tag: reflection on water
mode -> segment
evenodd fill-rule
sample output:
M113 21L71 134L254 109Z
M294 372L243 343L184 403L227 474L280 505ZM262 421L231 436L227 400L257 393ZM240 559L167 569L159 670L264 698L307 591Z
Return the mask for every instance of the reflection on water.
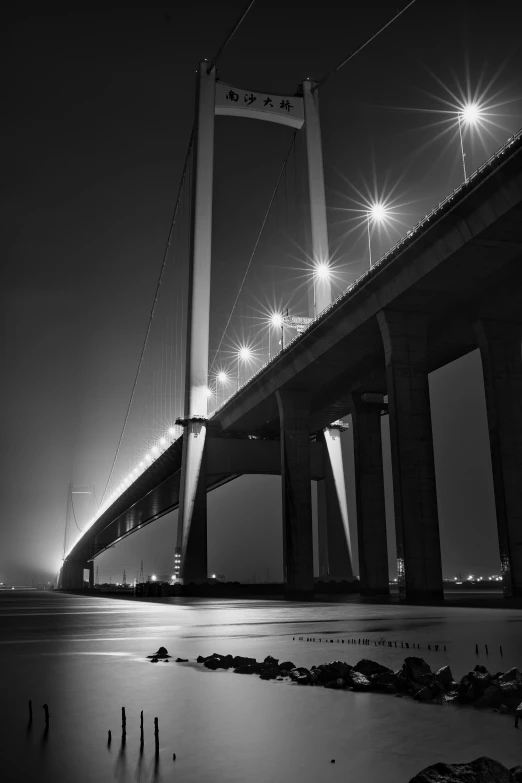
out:
M449 663L457 678L480 662L495 671L522 664L521 611L508 610L370 605L353 600L300 604L263 600L224 601L205 599L171 599L149 602L32 592L0 594L0 649L4 703L11 707L0 711L0 758L2 783L41 781L87 783L105 781L182 781L188 783L264 783L268 781L332 781L404 783L423 767L438 760L461 761L488 754L510 767L520 762L520 734L513 730L512 717L477 710L418 703L381 694L333 691L203 669L193 662L198 654L229 653L264 658L267 654L308 666L337 658L353 663L366 656L396 669L415 644L433 669ZM151 663L145 658L163 644L174 657L189 658L190 663ZM121 706L126 708L126 742L121 742ZM159 718L159 747L155 751L154 718ZM49 704L50 726L46 732L43 705ZM393 642L391 647L373 645L378 638ZM370 646L358 646L357 638L370 638ZM34 715L28 723L28 700L34 705ZM144 713L144 735L141 743L140 714Z

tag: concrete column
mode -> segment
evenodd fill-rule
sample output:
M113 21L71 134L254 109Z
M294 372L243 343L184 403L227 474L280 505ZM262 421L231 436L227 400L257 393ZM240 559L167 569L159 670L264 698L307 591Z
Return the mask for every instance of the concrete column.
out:
M322 150L318 91L312 92L314 85L312 81L306 79L303 83L303 97L305 120L304 130L306 142L312 242L312 259L314 267L329 264L329 252ZM332 302L330 275L321 275L314 274L314 317Z
M208 579L207 564L207 498L206 494L205 445L206 424L193 421L186 425L183 444L181 481L176 553L179 557L175 563L175 574L180 583L203 582ZM192 465L184 449L189 450L191 446ZM184 508L184 520L180 514Z
M389 578L382 450L381 425L381 405L361 402L361 394L353 394L351 398L351 408L354 454L355 490L358 538L359 569L360 589L361 595L389 594Z
M325 581L328 579L329 569L328 546L328 535L327 524L328 514L326 494L325 481L322 479L317 481L317 505L318 527L318 540L319 578Z
M94 589L95 584L94 573L94 561L90 561L88 562L89 574L89 589Z
M201 508L203 501L195 497L200 491L200 469L204 450L208 396L208 372L212 213L214 140L215 99L215 69L207 73L208 63L202 62L199 67L197 84L195 133L193 153L193 191L188 292L185 411L185 418L177 421L184 427L177 544L176 553L179 557L179 573L191 578L203 578L203 562L206 579L206 508L197 524L197 531L191 532L195 510ZM191 554L187 556L184 549L190 540ZM192 548L198 546L201 550L196 557Z
M401 599L424 601L443 600L442 571L439 532L427 360L426 318L421 314L382 310L377 315L384 346L387 381L397 553L399 592Z
M325 478L318 483L318 521L320 549L320 568L323 572L323 578L332 581L353 581L352 555L347 506L344 470L341 447L341 431L347 427L333 425L321 433L324 446L323 462ZM326 553L321 552L321 543L324 550L326 543Z
M66 559L63 564L62 569L61 589L68 590L83 589L84 585L84 569L88 568L88 563L81 561L71 561Z
M514 323L504 323L481 320L474 324L482 360L492 465L499 544L504 593L505 597L522 595L522 358L521 354L522 324Z
M283 519L283 551L285 582L285 597L291 600L311 600L313 596L314 581L313 572L313 544L311 488L309 432L309 397L307 392L295 390L284 390L276 392L280 418L280 431Z

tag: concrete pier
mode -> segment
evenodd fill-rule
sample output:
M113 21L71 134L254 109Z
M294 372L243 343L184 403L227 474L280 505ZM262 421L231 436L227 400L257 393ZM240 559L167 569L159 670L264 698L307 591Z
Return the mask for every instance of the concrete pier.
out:
M474 324L482 361L493 477L498 534L504 593L505 597L522 596L522 373L521 343L522 339L522 324L480 320Z
M415 601L443 600L442 572L429 389L428 383L426 318L421 314L381 309L377 315L384 346L388 397L398 572L399 592L401 599Z
M345 528L341 506L332 468L331 457L325 442L324 434L321 432L318 438L324 445L323 463L324 479L317 482L318 504L319 576L325 581L338 581L345 580L350 582L354 580L351 554ZM340 452L340 443L341 431L335 428L331 431L334 438L339 439L338 447ZM342 490L344 491L344 480Z
M351 410L354 452L355 492L358 538L359 569L360 589L361 595L389 594L389 577L384 489L381 426L381 405L362 402L360 394L352 394L351 399Z
M286 586L285 597L291 600L312 600L314 584L313 578L313 544L309 431L308 427L309 415L309 397L307 393L299 390L285 390L276 392L280 421L280 433L282 488L284 577Z

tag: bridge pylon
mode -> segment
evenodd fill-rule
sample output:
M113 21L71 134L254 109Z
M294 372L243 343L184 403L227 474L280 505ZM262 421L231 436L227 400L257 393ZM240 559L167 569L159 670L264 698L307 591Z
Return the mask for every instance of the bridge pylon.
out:
M330 266L318 95L313 82L307 79L303 82L302 93L291 96L252 92L216 81L215 69L203 60L198 70L193 158L193 192L190 243L187 330L185 414L176 422L184 427L177 538L174 561L175 579L181 583L207 580L207 523L205 470L204 466L207 431L209 322L210 300L213 168L215 115L241 116L284 124L298 129L305 125L314 281L314 318L332 302L330 274L317 274L321 269ZM287 437L287 423L291 421L291 428L304 426L306 417L294 417L285 399L277 397L280 414L282 453L284 550L288 594L297 597L313 592L311 504L297 497L306 482L310 483L309 456L298 457L291 449L292 439ZM341 530L347 565L342 569L344 578L353 579L342 452L331 431L327 428L328 451L331 460L332 482L337 499L335 522L330 512L330 536L334 535L332 524Z

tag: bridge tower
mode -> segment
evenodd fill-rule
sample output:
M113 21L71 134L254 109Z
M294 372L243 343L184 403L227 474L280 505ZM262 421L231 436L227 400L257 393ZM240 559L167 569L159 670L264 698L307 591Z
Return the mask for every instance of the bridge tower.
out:
M184 417L176 421L184 429L177 538L174 562L174 577L181 582L201 582L207 579L207 523L205 465L205 445L207 434L208 370L214 135L215 115L241 116L279 123L298 129L305 125L313 260L314 267L329 266L329 255L318 97L314 83L307 79L303 82L302 95L284 96L271 92L257 93L217 81L215 70L204 60L198 67L193 155L193 192L190 243L187 327L186 382ZM310 401L304 392L276 394L280 413L281 437L281 464L283 491L283 528L285 579L288 596L303 597L313 595L313 552L308 418ZM339 517L343 530L347 531L346 496L340 448L330 445L326 453L336 456L332 465L334 480L328 483L331 497L330 508L336 503L341 510ZM331 290L328 275L314 275L314 318L331 303ZM346 555L345 570L347 578L352 576L349 540L344 535Z

